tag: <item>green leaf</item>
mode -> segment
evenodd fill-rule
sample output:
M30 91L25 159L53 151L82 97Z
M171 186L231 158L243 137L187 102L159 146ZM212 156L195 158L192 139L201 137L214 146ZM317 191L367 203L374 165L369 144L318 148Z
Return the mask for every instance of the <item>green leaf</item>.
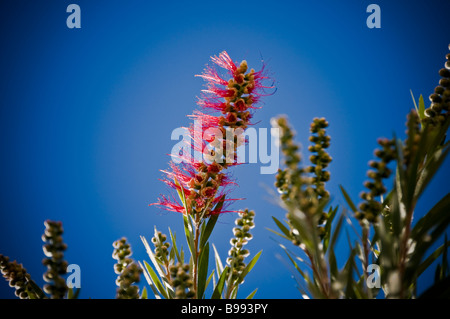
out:
M241 283L245 277L251 270L254 266L258 260L262 252L263 251L261 251L256 254L244 269L240 275L236 282L239 283Z
M164 277L164 273L162 269L161 268L160 264L157 260L156 257L153 252L145 237L144 236L140 236L145 248L147 253L150 258L151 261L158 273L161 278L162 278ZM156 227L155 230L156 232Z
M292 237L288 228L281 222L276 218L272 216L272 218L275 222L279 228L286 237L284 238L290 239Z
M443 149L431 155L425 166L422 170L418 180L417 185L415 189L414 195L417 199L420 196L434 176L444 161L448 154L450 150L448 143Z
M168 295L164 287L164 286L159 279L156 273L150 265L145 261L144 260L145 268L150 276L151 279L153 284L154 284L158 291L160 295L167 299L168 299Z
M206 286L207 288L211 280L214 276L215 270L213 269L211 273L206 282L205 288Z
M333 280L334 277L334 279L338 277L339 271L338 272L337 262L334 251L333 249L330 249L328 255L328 259L330 270L330 275Z
M408 264L408 267L405 272L405 280L413 280L417 277L417 273L423 257L427 251L446 230L447 230L450 223L450 214L448 213L450 210L450 194L447 194L444 198L439 201L424 217L417 222L411 233L411 237L415 241L416 246Z
M68 299L78 299L79 294L81 289L80 288L76 289L73 288L69 288L68 293Z
M333 232L333 236L332 236L330 241L329 248L330 250L334 250L334 247L336 243L337 239L340 234L342 225L345 218L344 214L343 216L342 214L339 218L335 228Z
M234 286L234 287L231 292L229 299L237 299L238 287L239 286Z
M337 205L333 211L330 207L330 209L327 220L325 226L325 234L323 240L324 254L327 251L331 234L331 229L332 223L335 217L338 210L338 206Z
M311 252L315 252L317 247L317 240L318 236L317 233L317 226L312 227L312 223L309 221L304 213L300 211L296 211L294 212L289 212L289 219L292 226L298 233L301 243L305 245L306 249Z
M425 116L425 106L424 102L423 97L424 96L420 95L419 100L419 106L417 106L414 96L412 92L412 90L410 90L411 95L413 100L414 106L419 117L421 123Z
M212 215L210 216L205 228L202 232L200 238L200 248L204 247L210 236L218 219L219 215L217 213L216 215ZM225 195L223 195L221 201L223 205L223 200L225 197Z
M407 179L407 175L403 165L404 161L403 146L403 142L394 135L395 147L396 156L397 162L396 168L395 185L399 203L403 203L406 211L411 211L409 206L413 204L412 198L413 194L407 189L414 189L415 181L411 182ZM398 207L402 210L402 205ZM405 217L400 215L403 219ZM395 218L395 216L392 217Z
M442 253L444 251L445 245L442 245L436 249L426 260L421 263L417 271L417 276L419 276L436 260Z
M144 277L146 278L147 282L152 290L153 293L156 299L161 299L162 296L161 295L156 288L151 278L146 269L142 264L140 261L138 262L140 266L143 271Z
M278 236L288 240L292 240L291 239L285 236L285 235L273 230L269 228L266 228L267 230L277 235Z
M424 216L420 219L412 229L411 236L414 240L419 242L423 241L423 237L432 229L442 223L447 224L449 223L450 199L450 193L448 193Z
M179 262L183 264L184 262L184 261L181 257L177 247L176 240L176 234L173 234L170 228L169 227L169 231L172 243L172 250L174 251L178 261Z
M346 191L341 184L339 187L347 203L352 210L354 212L358 212L358 210L356 206L353 202L350 197Z
M209 253L209 244L206 244L204 248L201 250L199 258L198 275L197 294L198 298L202 299L206 287L207 273L208 269Z
M181 201L182 201L183 206L185 209L185 214L183 215L189 215L189 211L187 206L186 201L184 190L184 189L181 184L180 184L176 178L174 178L175 185L177 186L177 192Z
M190 216L184 215L183 214L183 218L185 234L189 249L191 253L191 256L194 256L196 254L194 240L194 228L193 223Z
M354 247L351 251L351 252L350 256L346 263L344 267L344 272L346 280L345 295L346 298L356 298L355 292L356 292L355 286L355 282L353 278L353 270L355 267L354 258L356 253Z
M229 268L227 265L222 272L222 273L215 288L211 297L211 299L221 299L223 291L225 284L226 279L228 274Z
M395 184L395 190L392 196L391 209L390 208L389 220L385 220L392 223L392 230L395 235L399 236L403 229L403 224L402 220L406 217L406 209L404 205L401 201L401 188L402 183L400 180L400 174L396 174L395 179L396 183ZM390 225L387 223L385 228L389 229Z
M214 252L216 267L218 276L221 276L222 273L224 268L223 267L220 257L216 248L214 244L212 244Z
M423 120L425 117L425 107L424 100L422 95L420 95L419 100L419 105L418 114L420 119Z
M148 299L147 291L146 287L143 287L142 293L140 299Z
M253 299L253 298L256 293L258 289L257 287L256 289L247 296L246 299Z

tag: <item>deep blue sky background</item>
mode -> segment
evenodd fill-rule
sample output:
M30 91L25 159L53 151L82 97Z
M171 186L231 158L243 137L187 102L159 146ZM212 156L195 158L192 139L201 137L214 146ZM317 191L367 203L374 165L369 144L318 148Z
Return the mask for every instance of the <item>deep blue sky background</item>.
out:
M265 99L264 107L254 115L259 127L269 127L270 117L287 113L298 134L298 140L306 149L310 122L314 116L325 116L330 123L332 166L332 179L328 187L334 195L334 204L344 204L337 186L342 183L357 202L377 138L395 133L403 137L406 114L413 107L410 91L427 98L439 81L438 70L443 66L450 42L449 1L375 1L381 8L381 29L368 29L366 8L372 1L255 1L233 2L198 1L35 1L7 0L0 5L0 252L22 263L40 286L44 270L41 236L45 218L64 222L67 261L81 266L81 298L114 298L116 291L112 242L125 235L131 242L136 260L148 260L138 235L151 238L154 226L166 233L169 226L183 239L181 216L147 206L167 190L159 179L169 160L167 156L175 142L169 139L174 128L186 125L204 82L193 75L201 73L210 56L227 50L234 60L246 59L251 67L259 68L262 55L276 80L278 91ZM271 203L263 184L273 189L274 175L259 175L259 164L252 164L233 169L240 186L232 195L247 198L233 207L253 209L257 212L250 249L254 253L262 249L263 255L240 291L243 298L257 286L259 298L300 298L291 274L279 257L283 253L266 228L276 228L270 216L284 218L284 212ZM416 212L419 217L448 191L449 164L448 160L420 203ZM211 238L225 260L235 216L229 213L222 216ZM66 8L71 2L81 6L81 29L68 29ZM13 290L0 279L0 298L13 298ZM432 280L431 273L419 282L425 288ZM344 258L346 243L344 239L339 249Z

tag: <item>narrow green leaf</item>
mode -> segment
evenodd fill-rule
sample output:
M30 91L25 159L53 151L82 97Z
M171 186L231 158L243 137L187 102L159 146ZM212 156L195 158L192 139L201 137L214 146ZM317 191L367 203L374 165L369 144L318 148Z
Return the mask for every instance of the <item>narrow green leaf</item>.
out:
M419 220L413 228L411 233L411 237L416 241L422 241L424 236L434 227L442 222L447 219L446 217L450 215L448 213L450 210L450 192L437 203L435 205L430 211Z
M158 277L156 273L150 265L145 261L144 260L145 267L159 293L165 298L168 299L168 296L163 284L161 282Z
M285 236L285 235L278 232L269 228L267 228L265 229L277 235L278 236L288 240L292 240L291 239Z
M146 278L147 282L152 290L154 295L156 299L161 299L162 296L161 295L156 288L155 285L152 280L147 270L142 264L140 261L138 262L140 266L143 271L144 277Z
M181 201L182 201L183 206L185 209L185 214L183 215L189 215L190 212L189 211L187 206L186 201L184 190L184 189L181 184L180 184L176 178L174 180L175 184L177 187L177 192Z
M183 215L183 219L184 225L185 234L189 249L191 253L191 256L194 256L196 252L194 246L195 246L194 241L194 229L192 221L190 216Z
M81 288L76 289L72 288L69 288L70 297L67 298L70 299L78 299L79 294L81 290Z
M203 295L206 287L207 273L208 269L209 253L209 244L207 243L200 253L199 260L198 275L197 294L198 298L203 299Z
M164 273L159 262L157 260L152 250L145 237L144 236L140 236L145 248L146 248L146 251L151 261L159 275L162 279L164 277Z
M419 105L418 114L420 119L423 120L425 117L425 107L424 100L422 95L420 95L419 100Z
M401 188L402 183L400 180L400 174L396 174L395 179L395 191L392 196L392 199L390 211L390 217L389 221L393 224L392 225L391 229L396 236L399 236L403 228L403 224L402 220L406 217L406 209L401 200ZM389 229L390 225L386 223L386 228Z
M417 271L417 276L420 276L436 259L441 255L444 250L445 246L443 245L442 245L436 249L430 256L421 263Z
M300 268L298 264L295 260L293 256L291 256L291 254L286 248L284 245L280 245L285 252L289 259L293 265L294 267L304 279L306 281L308 281L308 277L307 277L305 272Z
M444 149L440 150L434 154L430 156L430 160L428 160L418 179L416 189L415 187L414 195L417 199L421 195L438 170L441 166L450 151L450 147L447 145Z
M245 277L251 270L254 266L258 260L262 252L263 251L261 251L256 254L244 269L237 280L237 283L241 283Z
M338 276L338 270L336 257L333 249L330 249L328 253L328 259L330 268L330 272L331 278L337 278Z
M353 278L353 270L355 267L354 259L355 253L355 249L353 248L352 247L349 259L347 261L345 267L344 265L344 269L346 276L345 298L351 298L353 299L356 298L355 287L355 282Z
M334 250L334 247L336 243L337 239L340 234L341 229L345 216L343 215L342 214L339 218L330 241L329 248L329 250Z
M178 262L183 263L185 262L181 259L181 257L177 247L176 240L176 234L172 233L172 232L169 226L169 231L172 243L172 249L174 252L177 258Z
M221 276L222 273L224 268L221 261L220 257L216 248L214 244L212 244L214 252L216 267L217 271L217 275L220 276Z
M205 287L208 287L211 280L214 276L215 270L213 269L210 275L206 281L206 283Z
M207 224L206 222L206 226L202 232L200 238L200 248L204 247L210 236L218 219L219 215L217 214L215 215L211 215L209 218ZM223 199L225 195L221 198L222 202L223 204Z
M341 184L339 187L347 203L352 210L354 212L358 212L358 210L356 206L353 202L350 197L346 191Z
M143 287L142 293L140 299L148 299L147 291L146 287Z
M450 211L450 194L448 194L440 201L420 220L418 222L412 231L411 236L416 243L416 246L408 264L408 267L405 272L405 280L412 280L417 277L417 273L423 257L429 248L439 239L443 232L447 231L450 224L450 214L447 213Z
M227 265L222 272L222 273L215 288L211 297L211 299L221 299L222 297L223 290L225 285L226 278L228 274L229 269Z
M289 229L281 222L276 218L272 216L272 218L279 228L288 239L292 237L291 236Z
M235 286L232 291L230 295L230 298L228 299L237 299L238 287L239 286Z
M256 289L249 294L245 299L253 299L253 298L256 293L258 289L257 287Z
M435 283L439 282L442 278L441 276L442 272L441 266L442 265L438 264L435 271L434 280Z
M332 223L337 212L338 208L338 206L337 205L333 211L330 207L330 209L327 220L325 226L325 234L323 240L324 253L326 253L328 248L330 238L331 234L331 229Z

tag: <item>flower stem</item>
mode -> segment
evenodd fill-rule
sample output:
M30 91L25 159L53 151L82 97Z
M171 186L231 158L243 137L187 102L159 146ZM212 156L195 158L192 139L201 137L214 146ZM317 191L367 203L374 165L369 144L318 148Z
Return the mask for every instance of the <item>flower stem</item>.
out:
M197 295L197 291L198 271L198 259L200 254L198 244L199 239L200 235L200 221L201 220L197 219L194 224L195 226L194 247L193 264L193 285L195 293L194 299L199 299L199 296Z

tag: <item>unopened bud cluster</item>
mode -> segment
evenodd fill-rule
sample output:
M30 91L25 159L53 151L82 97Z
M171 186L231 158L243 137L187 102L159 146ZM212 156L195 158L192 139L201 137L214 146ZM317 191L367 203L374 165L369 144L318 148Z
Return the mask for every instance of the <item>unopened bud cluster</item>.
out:
M425 110L425 115L424 122L432 125L443 124L447 120L449 116L450 104L450 53L446 55L446 60L445 67L440 70L439 74L442 78L440 79L439 84L434 90L434 93L429 96L429 99L431 103L430 107ZM450 50L450 44L449 47Z
M301 159L298 151L300 147L294 143L294 133L291 129L285 117L279 117L281 118L274 119L272 125L279 128L281 133L280 138L280 144L282 152L284 156L284 161L286 168L285 170L279 169L276 178L275 185L281 195L281 199L285 201L293 197L295 198L297 193L299 192L303 184L302 177L303 170L299 166Z
M60 299L64 298L68 289L65 279L60 275L66 275L68 263L64 259L64 252L67 248L67 246L63 241L62 235L63 231L62 223L54 221L47 220L44 224L46 228L42 238L45 243L43 246L43 250L47 258L43 259L43 264L47 267L47 271L43 275L44 280L49 283L44 286L44 291L50 295L54 299Z
M249 256L249 251L243 248L248 242L253 237L250 231L254 226L254 219L255 213L247 209L239 212L239 217L235 221L236 226L237 227L233 228L234 238L230 239L231 247L228 254L227 263L230 267L231 271L231 278L233 282L237 280L246 266L244 262L245 257Z
M286 118L282 117L274 120L273 126L280 128L281 134L280 139L281 147L285 160L286 170L279 169L276 179L275 185L281 195L281 199L289 206L293 206L317 222L318 235L322 238L325 231L324 224L328 218L328 214L319 210L318 209L321 199L327 199L330 195L325 189L325 184L330 178L330 174L326 169L333 158L325 151L330 145L330 139L325 130L328 126L328 122L323 118L314 118L310 128L311 135L309 139L314 145L309 146L308 150L313 153L310 158L312 165L303 170L300 166L301 158L299 154L299 148L294 141L294 134L288 124ZM295 245L300 245L300 239L296 231L291 226L291 239ZM314 176L308 177L306 173L310 173ZM288 212L287 219L291 217Z
M167 255L168 257L169 251L170 243L166 242L167 238L167 236L159 231L155 230L155 234L153 238L151 240L154 245L155 249L154 251L155 255L156 258L163 264L167 264L168 262Z
M382 180L387 178L391 175L391 171L388 167L389 163L396 158L396 153L394 148L395 144L395 141L384 138L379 138L378 143L381 147L380 149L376 149L374 153L379 160L377 161L373 160L369 162L369 166L373 169L367 171L367 176L372 180L364 182L364 186L369 190L361 193L360 197L364 200L359 207L360 211L355 213L355 217L361 221L365 219L372 223L377 222L379 213L382 213L383 207L382 203L378 200L376 198L387 192Z
M31 288L29 284L30 276L27 272L25 268L23 268L22 264L18 264L16 261L10 262L8 257L0 254L0 270L3 276L9 283L9 287L15 288L15 295L21 299L29 299L29 294L28 292Z
M308 138L313 144L307 149L314 154L310 156L310 160L313 165L309 166L307 169L308 172L313 174L312 184L315 186L315 191L320 198L329 198L329 192L325 190L325 182L329 181L330 177L330 173L326 169L332 160L331 156L325 151L330 145L330 136L327 135L325 129L329 125L325 118L314 118L310 126L310 132L313 134Z
M177 264L169 266L170 276L172 279L172 285L175 289L175 299L189 299L195 297L195 292L193 289L193 282L191 277L189 274L190 268L188 264L177 263Z
M118 261L114 266L115 273L119 275L116 280L116 284L118 287L116 295L116 299L139 299L139 287L133 284L140 282L140 277L142 270L130 257L132 254L131 247L127 242L126 238L121 238L113 243L114 249L112 257Z

